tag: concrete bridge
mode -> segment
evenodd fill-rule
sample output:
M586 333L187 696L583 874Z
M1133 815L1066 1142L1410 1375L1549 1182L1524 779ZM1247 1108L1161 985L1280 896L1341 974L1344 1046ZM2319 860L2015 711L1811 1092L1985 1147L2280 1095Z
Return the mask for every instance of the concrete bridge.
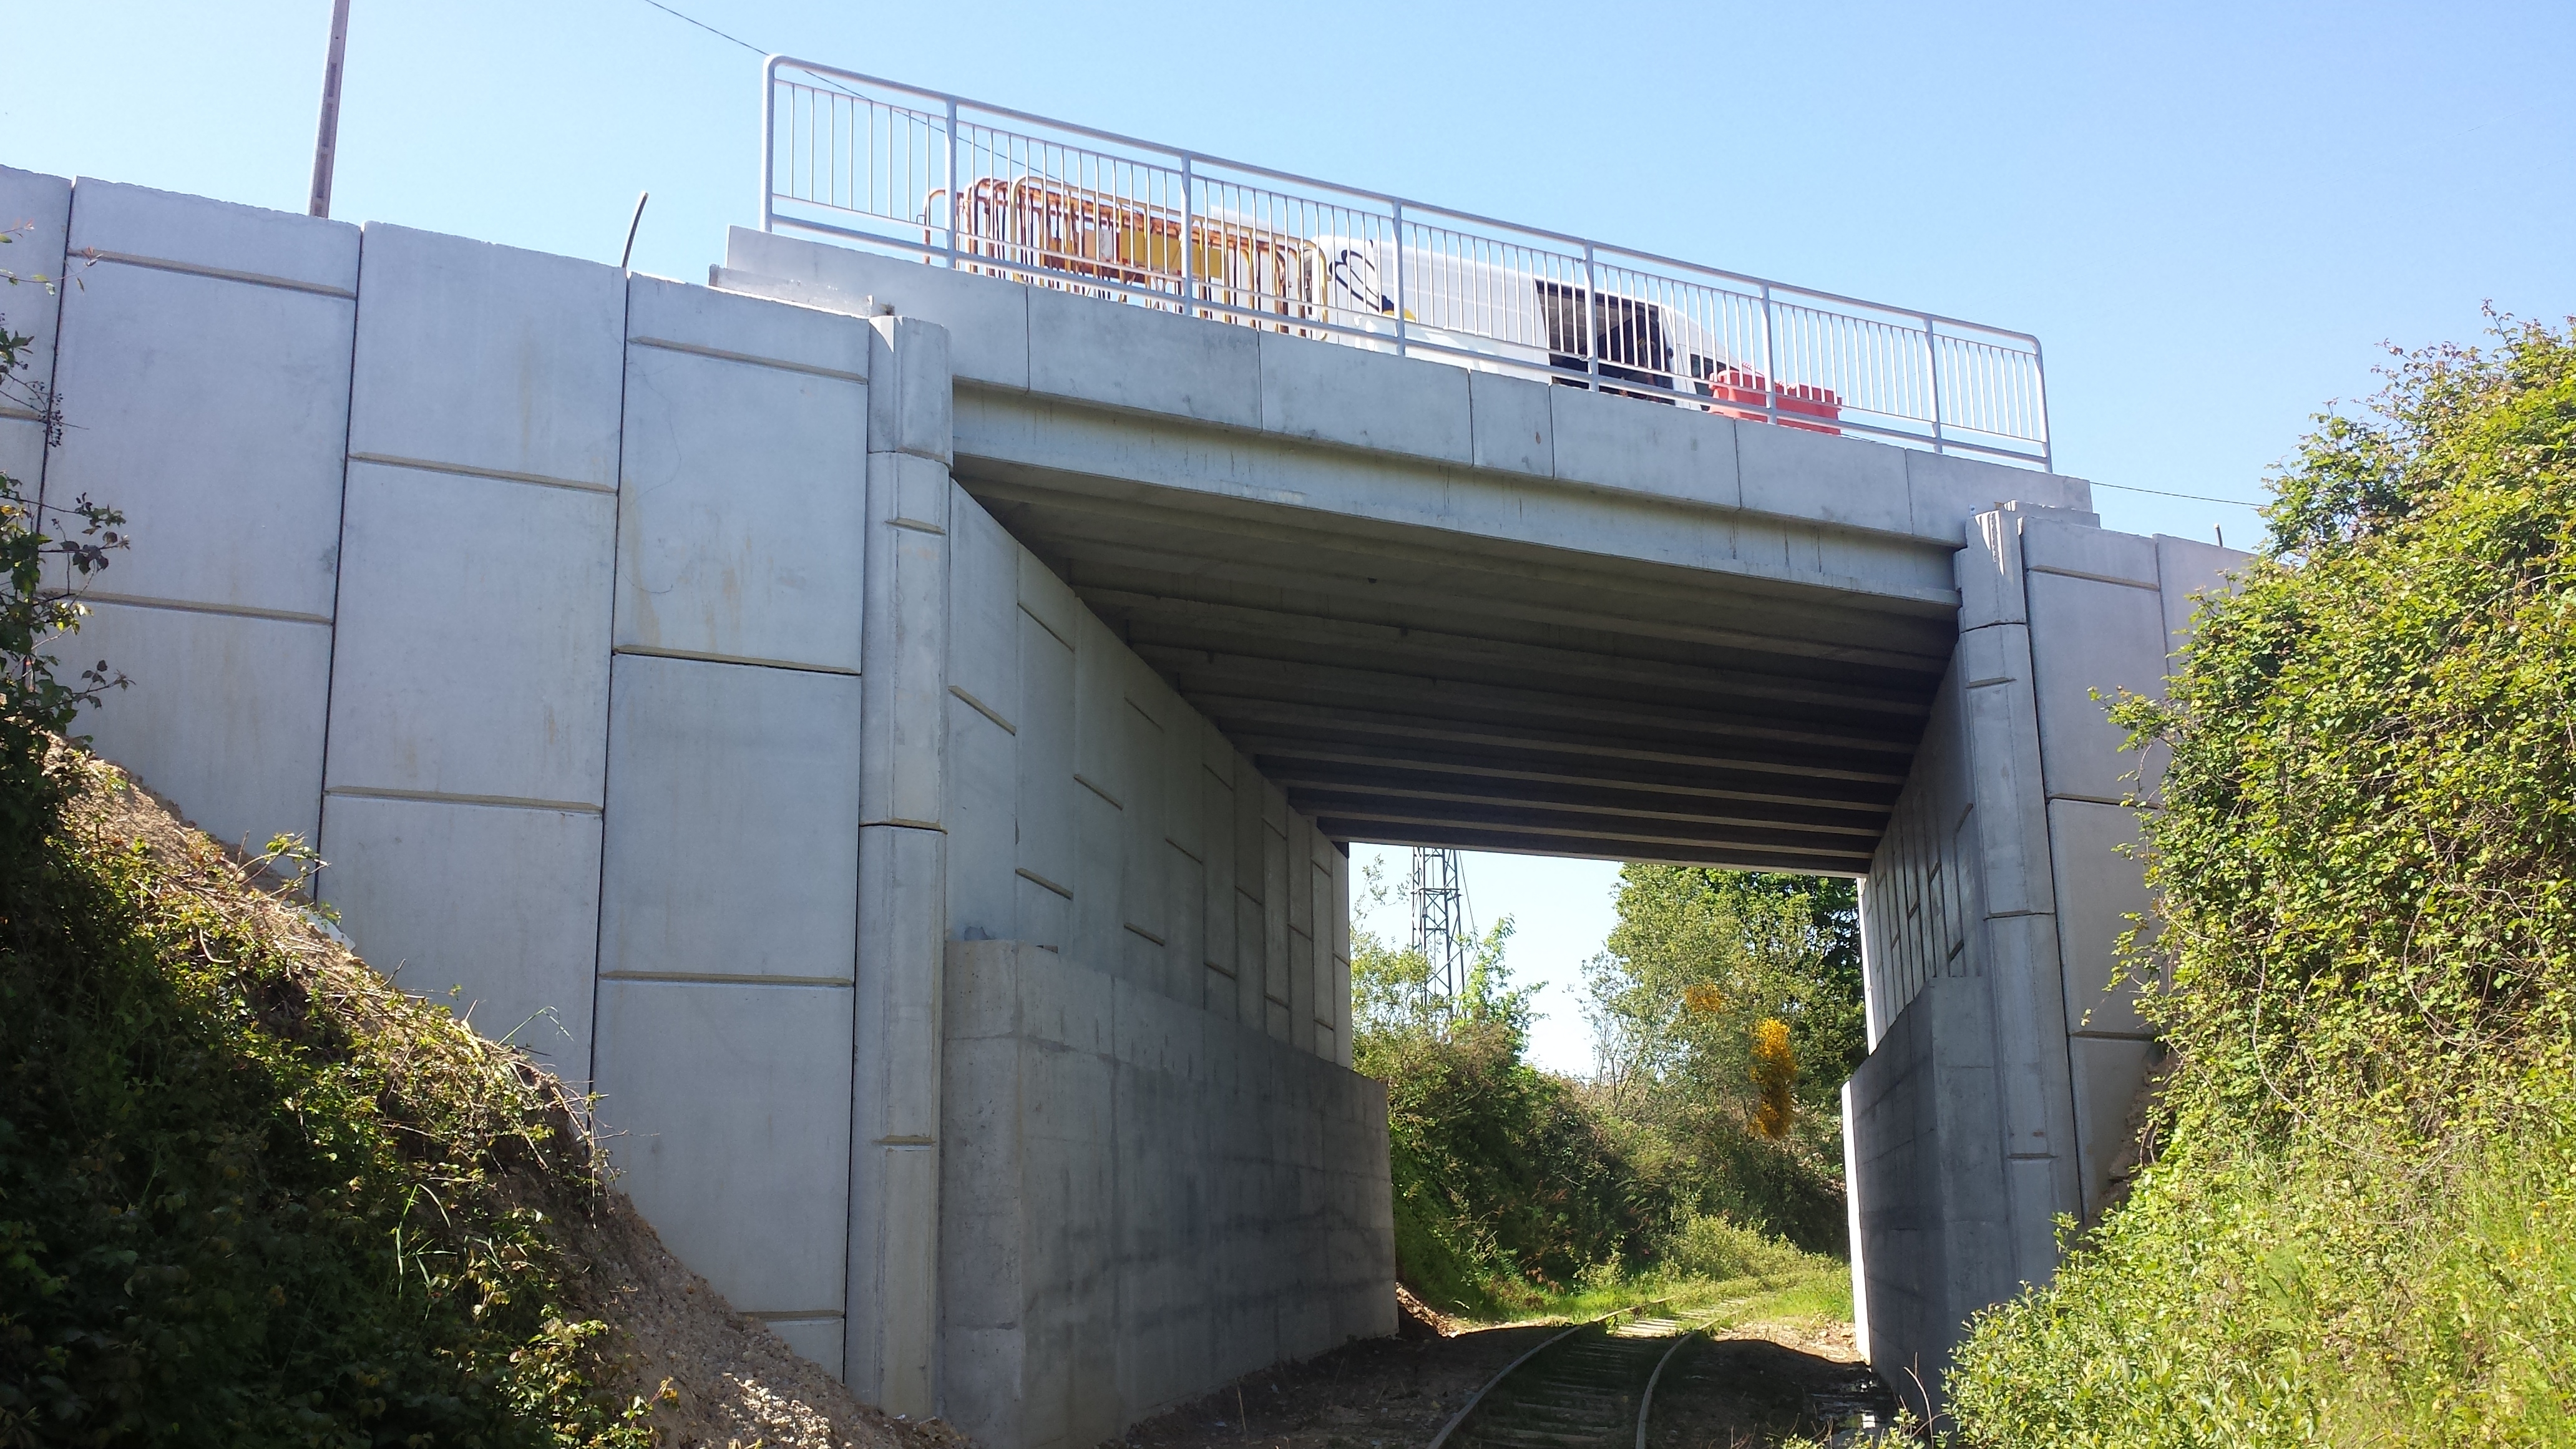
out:
M1861 875L1872 1054L1846 1090L1856 1278L1872 1360L1934 1377L1964 1315L2053 1270L2053 1219L2098 1212L2151 1045L2112 977L2112 942L2142 901L2118 749L2092 691L2155 688L2190 603L2234 558L2207 545L2100 530L2083 481L1374 352L742 230L705 287L401 228L346 225L107 183L0 170L0 222L35 224L13 266L77 271L56 305L5 296L70 424L52 451L32 421L0 416L0 470L124 507L139 541L105 578L81 644L137 681L95 718L96 741L229 841L300 831L332 862L321 889L368 958L595 1088L629 1191L683 1259L877 1404L947 1417L996 1449L1081 1444L1250 1369L1394 1327L1383 1090L1349 1071L1348 844L1403 842Z

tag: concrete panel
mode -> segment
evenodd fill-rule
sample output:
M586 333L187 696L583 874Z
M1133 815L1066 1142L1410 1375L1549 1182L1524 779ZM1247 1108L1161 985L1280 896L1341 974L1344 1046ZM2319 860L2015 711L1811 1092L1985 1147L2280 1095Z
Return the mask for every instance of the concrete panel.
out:
M358 320L350 438L351 454L609 490L616 481L626 288L624 275L612 267L370 222L365 231L363 296Z
M2128 916L2147 917L2151 903L2142 876L2142 861L2132 853L2141 843L2139 813L2126 807L2071 800L2052 800L2049 805L2050 842L2059 912L2059 933L2067 997L2066 1012L2070 1030L2103 1035L2146 1036L2151 1030L2136 1012L2137 987L2134 983L2111 989L2119 968L2117 941L2133 925Z
M281 832L318 840L326 704L330 686L331 634L327 626L98 602L77 635L49 647L64 673L74 676L101 659L134 682L79 718L72 731L91 735L98 753L136 773L217 840L256 851Z
M1075 619L1075 777L1116 805L1124 807L1135 792L1129 775L1127 718L1132 712L1126 703L1127 652L1104 622L1085 609Z
M1548 436L1552 423L1548 385L1528 379L1484 372L1470 372L1469 378L1474 466L1546 477L1553 475L1553 449Z
M866 495L865 386L849 380L639 345L629 355L619 527L615 643L621 648L856 672L860 666Z
M341 925L361 955L405 990L444 1002L486 1035L522 1045L571 1083L586 1084L593 1070L592 1025L601 852L601 819L594 813L335 795L326 801L320 845L331 866L319 877L320 896L340 911Z
M2044 516L2029 517L2022 525L2024 565L2028 570L2058 573L2151 589L2159 586L2156 547L2151 539L2110 531L2061 518Z
M1171 877L1166 868L1164 773L1161 760L1168 748L1164 729L1130 702L1122 711L1125 730L1123 773L1132 790L1123 813L1123 922L1161 944L1171 939L1170 913Z
M1260 336L1250 328L1175 316L1045 288L1027 291L1030 390L1098 404L1254 429L1261 425Z
M325 621L333 614L354 306L347 298L110 262L87 269L62 299L65 334L55 385L76 409L48 466L49 495L60 505L83 493L123 510L132 523L132 545L92 587L97 596L173 601ZM345 228L350 258L354 266L355 230Z
M1400 453L1463 464L1473 462L1468 371L1442 363L1394 356L1324 341L1264 332L1259 335L1261 427L1284 436L1366 450Z
M1075 646L1079 619L1085 611L1071 589L1042 561L1024 549L1018 551L1018 601L1021 608L1041 623L1069 648Z
M1712 415L1569 387L1549 388L1554 476L1561 480L1727 507L1741 505L1737 466L1736 423Z
M1743 424L1735 426L1742 504L1748 509L1845 526L1894 533L1910 532L1912 520L1905 450L1856 439L1828 436L1771 424Z
M1124 901L1125 812L1091 789L1079 788L1073 792L1077 850L1073 899L1075 915L1074 940L1066 956L1084 967L1113 976L1122 975L1127 957Z
M1204 901L1205 963L1226 972L1230 980L1237 965L1235 933L1236 902L1236 800L1229 776L1221 778L1202 762L1200 769L1202 836L1207 851L1201 879ZM1236 1009L1231 999L1220 1005L1212 998L1209 1007L1231 1015Z
M949 358L949 333L945 328L913 318L878 315L867 320L872 333L868 425L871 452L908 454L945 466L951 461L953 441L953 382Z
M1196 1008L1204 1005L1204 966L1206 955L1204 864L1165 841L1163 871L1169 924L1162 993Z
M559 804L599 805L605 754L615 504L605 493L352 463L347 482L329 761L330 787Z
M1068 949L1073 939L1074 926L1073 903L1069 896L1031 878L1025 870L1016 875L1015 895L1018 937L1034 946L1056 953Z
M1991 914L2003 915L2054 910L2051 874L2045 855L2045 798L2035 706L2031 685L2027 627L1999 625L1963 634L1955 666L1960 677L1977 846L1973 863Z
M859 817L860 681L849 676L627 654L616 659L613 682L599 965L603 975L716 976L848 981L854 957Z
M735 227L728 230L726 272L716 284L730 289L758 285L761 279L786 280L800 289L782 294L810 305L856 309L871 303L942 325L952 336L951 363L960 379L995 386L1024 389L1028 381L1028 288L1020 283L861 252L842 246Z
M950 492L944 469L906 455L871 451L868 462L866 598L863 614L864 708L871 727L864 744L863 807L868 822L936 827L943 807L948 604L947 541L944 532L900 522L922 500L932 500L943 513ZM887 368L880 367L871 394L884 390ZM932 475L913 487L905 475L918 472ZM883 438L872 423L871 447Z
M948 688L994 719L1003 729L1016 729L1021 714L1018 656L1021 613L1017 604L1018 545L984 509L953 484L949 504L949 623Z
M1984 461L1966 455L1904 450L1914 534L1919 537L1940 541L1955 540L1970 517L2016 500L2081 511L2091 510L2091 485L2085 480Z
M2157 560L2157 571L2169 653L2180 649L2198 608L2197 596L2225 588L2231 576L2252 559L2250 554L2194 540L2158 535L2154 538Z
M843 1322L838 1314L819 1317L771 1318L763 1320L767 1327L798 1355L837 1374L843 1359Z
M948 933L952 939L1020 939L1015 901L1021 881L1015 874L1016 857L1018 768L1015 737L960 697L949 701L947 833L949 837L947 893Z
M631 342L797 369L857 382L867 381L872 332L865 322L843 314L737 295L634 273L628 277L627 339Z
M97 252L102 259L147 260L201 272L352 296L359 286L359 228L346 223L83 177L76 183L69 246L75 253Z
M1176 694L1171 696L1172 711L1165 747L1157 768L1161 769L1165 839L1192 862L1191 891L1196 892L1197 865L1207 859L1207 821L1201 800L1210 783L1203 765L1202 741L1206 726L1196 712L1181 704Z
M2154 591L2058 574L2032 572L2027 579L2032 617L2030 636L2041 749L2048 794L2117 802L2137 789L2137 781L2124 778L2139 769L2140 756L2122 750L2127 733L2110 722L2107 711L2123 688L2160 697L2166 660L2161 597Z
M1074 779L1076 659L1071 647L1024 610L1018 622L1023 713L1017 740L1017 867L1069 898L1075 886L1076 856L1075 796L1088 793Z
M724 985L608 980L599 985L598 1116L625 1189L668 1246L742 1312L840 1312L846 1254L851 1040L850 993L846 988L768 985Z
M2069 1042L2074 1085L2082 1177L2083 1217L2087 1223L2099 1221L2111 1183L2111 1170L2125 1149L2133 1145L2130 1115L2157 1049L2150 1041L2080 1037Z
M2019 520L2003 512L1984 512L1971 519L1965 530L1966 545L1953 559L1960 604L1960 627L1963 632L1998 624L2027 623L2027 602L2020 545Z
M32 338L21 376L41 383L51 377L58 310L58 293L35 283L41 277L58 283L64 274L72 186L69 179L0 165L0 227L13 233L1 267L21 278L18 287L0 287L0 319L11 331ZM0 417L25 415L14 402L0 399ZM23 474L8 469L31 487L35 480L33 468Z
M0 473L18 482L27 496L33 497L39 488L46 456L45 438L42 424L30 417L0 415ZM6 312L0 312L0 325L10 325Z

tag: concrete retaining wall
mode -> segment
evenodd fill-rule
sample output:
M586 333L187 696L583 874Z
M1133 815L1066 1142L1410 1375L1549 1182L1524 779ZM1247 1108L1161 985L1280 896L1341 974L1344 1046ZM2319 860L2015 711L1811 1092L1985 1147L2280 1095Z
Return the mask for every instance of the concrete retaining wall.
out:
M138 542L107 574L77 648L136 680L88 722L101 752L136 770L228 842L302 834L331 862L320 889L369 960L596 1090L625 1186L675 1251L739 1305L890 1410L1008 1427L995 1448L1112 1433L1133 1413L1271 1360L1393 1327L1383 1096L1348 1072L1348 860L949 477L953 384L948 333L918 320L788 305L405 228L335 223L118 185L0 170L0 223L34 222L5 260L22 272L81 271L59 297L12 291L9 323L39 336L31 379L58 388L70 428L50 454L28 409L0 413L0 463L59 503L84 492L126 510ZM1070 1137L1103 1180L1097 1262L1039 1258L1036 1278L943 1240L943 1225L995 1220L1047 1201L1036 1167L942 1178L951 1126L1012 1119L1020 1079L942 1070L950 942L1024 941L1001 957L1108 1021L1192 1044L1171 1062L1097 1042L1104 1092ZM942 1365L942 1291L1032 1304L1010 1380ZM1081 1380L1085 1313L1135 1329L1106 1408L1027 1386ZM1201 1188L1233 1194L1239 1219L1207 1220ZM1337 1284L1307 1319L1286 1285ZM1110 1295L1047 1285L1083 1273Z

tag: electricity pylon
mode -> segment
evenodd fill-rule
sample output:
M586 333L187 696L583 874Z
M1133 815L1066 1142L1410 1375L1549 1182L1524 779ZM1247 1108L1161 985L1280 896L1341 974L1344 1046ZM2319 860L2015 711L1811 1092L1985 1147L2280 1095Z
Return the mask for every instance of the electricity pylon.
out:
M1474 935L1464 890L1460 854L1456 849L1414 848L1410 891L1413 908L1412 946L1429 964L1431 982L1446 1008L1452 1011L1468 983L1469 957Z

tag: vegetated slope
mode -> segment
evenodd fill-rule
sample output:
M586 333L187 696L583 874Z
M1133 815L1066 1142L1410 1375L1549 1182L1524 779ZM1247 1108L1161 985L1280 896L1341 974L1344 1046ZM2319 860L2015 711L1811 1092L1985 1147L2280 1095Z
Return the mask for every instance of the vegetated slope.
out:
M382 1445L896 1445L945 1437L878 1417L674 1261L608 1180L577 1100L517 1051L482 1041L441 1008L403 995L348 952L311 916L108 766L57 746L48 766L59 798L36 802L37 836L0 842L0 1444Z
M2154 1126L2159 1149L2132 1196L2071 1254L2053 1286L1982 1317L1949 1386L1965 1436L1990 1445L2576 1444L2576 697L2576 335L2502 320L2491 349L2437 349L2403 359L2373 421L2330 417L2278 483L2270 546L2232 598L2210 604L2167 703L2126 702L2119 717L2172 754L2161 809L2146 823L2163 936L2141 959L2165 974L2148 1008L2178 1058Z

